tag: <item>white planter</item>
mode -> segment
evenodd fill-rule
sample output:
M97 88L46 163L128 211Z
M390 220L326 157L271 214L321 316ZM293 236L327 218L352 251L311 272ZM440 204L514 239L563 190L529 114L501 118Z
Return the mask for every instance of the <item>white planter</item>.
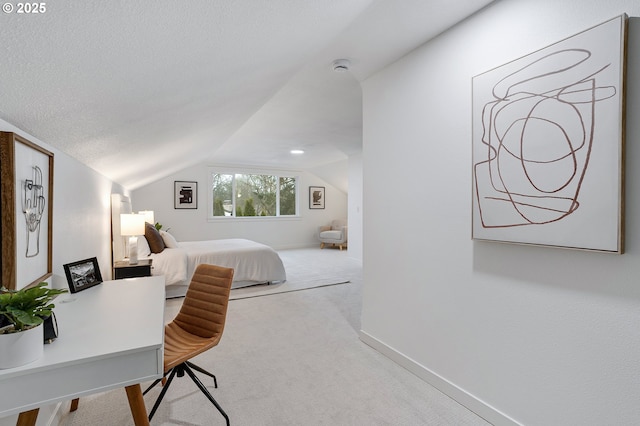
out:
M30 363L38 359L43 355L44 343L43 327L42 324L34 328L24 331L16 333L4 334L0 334L0 369L4 369L16 367Z

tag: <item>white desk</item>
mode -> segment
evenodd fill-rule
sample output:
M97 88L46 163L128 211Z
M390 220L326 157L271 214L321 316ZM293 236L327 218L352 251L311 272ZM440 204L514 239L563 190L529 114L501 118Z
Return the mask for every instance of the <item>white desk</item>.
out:
M35 424L38 407L125 386L135 425L149 425L139 383L163 377L163 352L165 287L164 276L109 281L75 294L63 294L54 300L59 336L53 343L45 345L44 354L40 359L26 365L10 369L0 369L0 417L21 413L18 424Z

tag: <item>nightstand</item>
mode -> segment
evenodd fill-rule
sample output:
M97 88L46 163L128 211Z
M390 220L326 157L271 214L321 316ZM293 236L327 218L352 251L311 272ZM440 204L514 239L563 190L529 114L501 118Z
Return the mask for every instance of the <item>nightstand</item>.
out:
M141 277L146 277L151 276L152 259L139 259L138 264L130 264L128 260L118 261L114 262L114 279L119 279Z

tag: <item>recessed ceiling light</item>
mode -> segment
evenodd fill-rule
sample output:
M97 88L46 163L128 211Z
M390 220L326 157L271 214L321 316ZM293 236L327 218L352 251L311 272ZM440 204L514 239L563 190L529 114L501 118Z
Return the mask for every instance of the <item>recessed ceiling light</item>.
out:
M298 155L304 154L304 150L296 149L292 149L290 152L291 154Z

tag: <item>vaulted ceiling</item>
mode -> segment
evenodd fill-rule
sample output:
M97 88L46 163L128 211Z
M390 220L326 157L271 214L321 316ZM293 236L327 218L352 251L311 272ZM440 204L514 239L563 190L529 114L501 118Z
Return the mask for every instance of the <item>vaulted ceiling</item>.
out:
M201 164L230 164L318 171L345 162L349 155L362 151L361 80L488 4L489 0L176 0L141 0L133 1L81 1L47 2L44 14L3 13L0 17L0 117L91 167L131 190L190 166ZM350 72L336 74L330 64L339 57L351 60ZM306 151L303 156L293 156L288 152L295 147Z

